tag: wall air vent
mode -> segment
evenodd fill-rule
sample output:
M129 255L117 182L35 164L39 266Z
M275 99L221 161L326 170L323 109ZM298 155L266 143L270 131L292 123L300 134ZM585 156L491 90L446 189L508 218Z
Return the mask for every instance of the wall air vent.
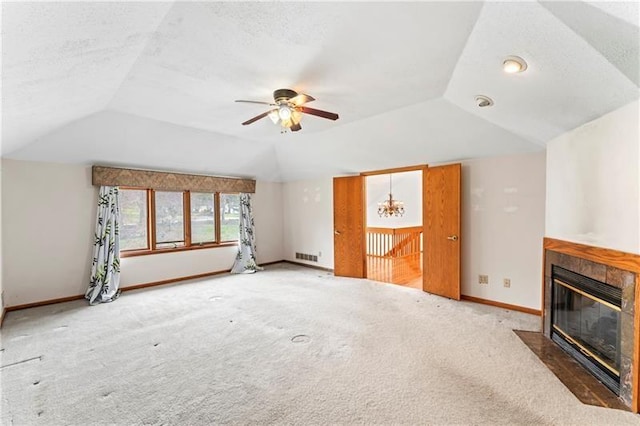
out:
M296 252L295 255L296 255L296 259L303 260L307 261L318 262L318 257L317 255L305 254Z

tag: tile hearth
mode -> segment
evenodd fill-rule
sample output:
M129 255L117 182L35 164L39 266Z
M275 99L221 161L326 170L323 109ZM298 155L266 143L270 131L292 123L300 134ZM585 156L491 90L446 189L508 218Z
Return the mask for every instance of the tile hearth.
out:
M538 332L513 330L531 350L582 403L602 407L629 411L629 408L606 387L590 374L579 364L552 341Z

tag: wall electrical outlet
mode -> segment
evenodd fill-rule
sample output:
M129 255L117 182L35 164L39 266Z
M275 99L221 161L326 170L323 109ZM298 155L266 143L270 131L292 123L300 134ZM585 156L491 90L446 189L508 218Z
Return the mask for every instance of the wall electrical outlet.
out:
M487 284L489 283L489 279L488 275L479 275L479 276L478 280L479 284Z
M506 288L510 288L511 284L511 280L508 278L504 278L503 283L504 287Z

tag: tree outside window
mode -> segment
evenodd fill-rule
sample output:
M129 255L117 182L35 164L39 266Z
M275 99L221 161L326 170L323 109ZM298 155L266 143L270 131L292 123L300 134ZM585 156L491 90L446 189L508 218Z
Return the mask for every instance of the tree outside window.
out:
M159 247L176 247L184 245L184 217L183 192L167 192L155 191L156 220L156 245Z
M147 189L127 188L120 188L121 236L121 251L130 252L131 255L148 254L174 249L204 248L227 244L238 240L239 232L240 202L238 194L210 193L183 191L156 191ZM151 212L150 201L156 210Z
M215 222L215 195L211 193L195 193L190 193L191 221L191 242L194 244L201 244L216 241Z
M147 190L120 190L119 193L121 224L119 230L121 250L148 249L147 217Z
M238 240L239 234L239 221L240 211L239 194L220 194L220 208L221 230L221 241L231 241Z

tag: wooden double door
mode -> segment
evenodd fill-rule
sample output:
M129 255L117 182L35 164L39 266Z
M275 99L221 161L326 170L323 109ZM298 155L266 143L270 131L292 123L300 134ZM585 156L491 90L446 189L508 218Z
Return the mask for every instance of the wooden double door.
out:
M454 164L443 166L422 168L423 176L423 291L458 300L460 299L460 266L461 248L460 244L461 164ZM334 202L334 272L336 276L362 278L366 277L365 231L366 222L365 176L352 176L333 179Z

